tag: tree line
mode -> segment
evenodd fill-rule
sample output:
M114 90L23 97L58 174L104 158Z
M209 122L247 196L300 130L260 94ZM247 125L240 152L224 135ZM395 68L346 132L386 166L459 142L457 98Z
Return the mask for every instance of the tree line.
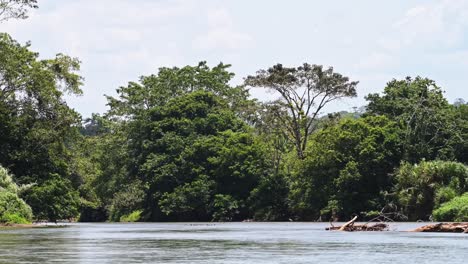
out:
M80 95L83 79L79 74L80 60L62 54L50 59L43 59L26 44L19 43L6 33L1 33L0 39L0 222L26 222L38 219L50 220L71 219L82 221L240 221L250 219L258 221L313 221L344 220L355 214L369 219L383 213L389 213L397 220L421 220L468 221L468 206L466 200L468 189L467 145L468 121L468 105L461 98L451 105L444 96L443 91L433 80L421 77L389 80L382 93L366 95L367 105L356 111L322 114L326 105L339 104L340 99L357 96L356 87L358 83L328 67L306 63L293 68L277 64L246 77L242 85L232 85L231 65L221 63L212 67L204 61L192 66L163 68L117 89L117 96L107 96L109 111L84 119L65 102L64 95ZM8 8L11 17L26 18L26 8L35 7L35 1L7 1L0 3L0 9ZM250 98L249 89L267 89L275 92L277 100L263 102ZM18 13L11 12L15 5L21 4Z

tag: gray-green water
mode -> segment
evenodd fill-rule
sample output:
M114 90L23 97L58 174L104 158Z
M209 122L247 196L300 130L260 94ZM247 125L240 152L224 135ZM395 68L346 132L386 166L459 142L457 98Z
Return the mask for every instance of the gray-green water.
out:
M392 231L388 232L331 232L322 230L328 224L314 223L181 223L162 224L158 223L139 223L137 224L74 224L66 228L46 228L0 230L0 263L253 263L257 264L270 263L392 263L468 263L468 234L459 234L413 233ZM422 224L396 224L391 229L401 231L410 229Z

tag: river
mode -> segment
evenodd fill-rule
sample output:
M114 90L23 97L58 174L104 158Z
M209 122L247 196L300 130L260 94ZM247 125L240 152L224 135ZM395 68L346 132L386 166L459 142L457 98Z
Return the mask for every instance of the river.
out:
M417 263L468 263L468 234L419 233L401 232L422 225L421 223L411 223L393 224L389 232L332 232L323 230L327 223L292 223L113 223L91 224L84 223L74 224L64 228L36 228L0 230L0 263L152 263L249 263L258 264L283 263L287 264L306 263Z

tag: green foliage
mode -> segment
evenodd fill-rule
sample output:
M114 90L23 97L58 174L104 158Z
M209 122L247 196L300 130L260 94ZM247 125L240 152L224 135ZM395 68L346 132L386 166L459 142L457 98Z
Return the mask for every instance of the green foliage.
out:
M241 207L238 200L234 199L231 195L216 194L214 197L213 208L214 211L213 216L213 220L216 221L231 221L235 218L238 213L239 215L239 207Z
M434 81L424 78L418 77L414 79L408 77L403 80L393 80L386 85L382 96L378 94L370 94L366 98L369 102L366 115L384 115L399 124L403 131L403 136L401 140L401 144L404 149L404 160L411 162L418 162L424 159L428 160L439 159L453 160L457 159L461 161L466 160L466 136L468 132L466 117L462 117L458 111L462 111L462 107L456 109L448 103L444 97L441 88L436 85Z
M109 215L110 220L115 221L119 221L123 216L131 214L134 210L138 210L142 207L142 203L144 199L145 194L140 182L136 181L127 186L123 186L122 190L115 193L111 203L109 212L110 216Z
M300 219L309 220L315 220L322 217L347 218L351 215L373 210L379 210L385 205L380 193L389 188L390 184L389 174L398 163L400 159L399 132L398 126L393 122L382 116L376 116L358 119L343 119L336 125L329 126L313 135L309 145L307 157L304 161L298 164L297 169L291 180L291 188L290 197L293 211Z
M131 214L121 216L119 222L136 222L140 220L141 218L142 210L137 210L130 213Z
M2 191L14 193L18 193L19 188L14 182L11 176L6 169L1 166L0 167L0 187Z
M464 193L462 196L456 197L449 201L443 204L437 209L432 212L432 215L435 221L447 221L464 222L468 222L468 193Z
M289 208L289 202L288 198L289 192L289 185L287 180L287 176L283 174L272 173L262 178L257 187L252 191L248 202L251 204L251 211L254 212L253 219L260 221L284 221L288 220L290 215Z
M434 207L436 208L440 207L440 205L456 197L458 192L455 188L454 190L454 186L447 186L443 187L440 187L440 188L436 190L434 198Z
M141 77L139 83L133 82L117 90L119 98L108 97L111 108L107 116L112 125L102 134L95 136L108 144L97 144L99 164L105 164L93 182L95 192L102 204L109 209L111 219L117 220L121 215L140 208L144 209L142 217L147 220L211 220L213 195L219 192L228 194L237 192L233 198L246 200L257 179L252 178L261 175L256 169L257 165L248 160L260 157L258 153L252 146L257 145L244 122L252 118L252 110L255 102L247 99L249 93L243 86L233 87L228 84L234 74L228 71L230 65L220 64L211 68L203 61L197 65L178 68L160 68L157 74ZM139 199L138 205L126 205L118 206L121 195L113 195L138 180L144 187L144 199ZM106 124L96 116L87 125L83 133L89 133ZM239 158L248 161L244 165L238 164ZM257 156L251 157L253 151ZM231 184L234 180L240 183Z
M108 218L106 209L105 209L99 201L90 201L80 197L80 209L78 222L102 222L107 220Z
M80 203L78 192L74 190L69 180L63 178L56 174L52 174L49 179L42 184L34 186L26 192L26 202L31 205L36 219L43 219L53 221L64 219L76 218L78 215Z
M70 151L70 146L79 139L76 126L80 124L80 116L64 102L64 94L81 94L80 86L82 79L76 72L80 66L78 60L61 54L52 59L46 59L40 60L38 54L29 50L29 44L21 45L8 35L3 33L0 38L0 162L15 175L15 181L21 184L37 184L33 189L39 192L46 184L54 182L57 174L68 184L61 185L68 189L63 191L54 189L60 194L76 188L82 182L82 175L76 170L74 153ZM37 217L44 217L50 213L41 211L45 204L51 204L55 202L54 195L28 197L35 192L31 190L22 194L24 199L29 201Z
M18 196L19 188L13 181L11 176L6 169L0 166L0 223L14 224L18 224L29 223L32 218L32 212L30 207Z
M453 153L453 155L458 161L468 165L468 155L465 153L468 153L468 103L460 103L458 104L454 104L451 109L453 113L451 126L455 126L454 128L456 132L450 139L448 145L450 148L445 152Z
M4 213L0 218L0 223L9 224L29 224L32 222L26 218L19 213Z
M249 104L247 99L248 95L248 91L241 86L232 88L229 84L230 80L234 77L233 73L228 71L230 65L221 63L212 68L208 66L206 62L201 62L195 66L187 66L180 68L176 67L170 68L164 67L159 69L157 74L146 76L142 76L139 83L131 82L127 86L117 89L119 98L107 97L111 107L110 114L117 116L136 117L144 113L152 108L165 105L170 99L179 97L192 92L201 91L207 91L221 97L228 102L233 109L242 109Z
M127 132L124 128L124 124L119 122L112 121L95 115L91 121L85 125L87 132L83 131L84 134L89 134L86 138L86 154L85 159L95 166L81 189L83 192L82 197L96 205L94 208L88 211L91 215L97 215L97 218L90 217L89 221L96 221L108 218L117 221L121 214L128 214L132 210L136 210L141 208L133 208L125 209L120 206L126 204L113 200L118 200L122 198L123 194L130 184L133 186L130 191L142 190L143 186L138 182L134 183L135 178L128 177L127 167L129 163ZM132 207L136 207L140 206L138 202L132 203ZM136 191L139 195L141 201L141 191Z
M17 194L1 190L0 189L0 222L9 222L13 220L12 216L17 216L28 221L32 220L32 215L31 208L20 198L19 198Z
M407 163L403 163L396 173L395 178L396 183L395 190L397 200L404 214L408 216L409 220L427 220L431 214L436 205L443 203L454 197L454 195L460 195L468 190L468 167L461 163L445 161L424 161L415 165Z
M177 219L181 220L188 219L211 220L213 211L211 207L215 194L229 195L243 206L239 210L237 217L245 217L249 214L247 206L243 205L260 178L266 165L263 159L263 148L255 139L247 127L229 108L223 99L210 92L197 91L170 101L164 106L151 109L147 120L143 122L135 121L130 134L133 144L129 147L133 157L136 157L134 167L138 168L139 179L149 186L149 201L147 201L146 210L152 220Z
M104 177L103 173L113 173L111 164L104 159L110 157L116 157L117 151L109 151L109 150L123 147L109 140L112 138L110 121L98 115L94 114L91 118L86 119L80 129L80 134L70 147L70 151L73 155L72 164L75 177L78 178L78 190L80 197L80 217L79 221L87 222L102 221L107 220L108 216L105 201L109 201L110 197L106 199L101 195L101 190L114 194L118 190L111 188L112 182L105 183L97 181L100 177ZM125 162L121 158L118 162Z
M28 220L20 215L16 213L13 214L9 213L4 213L0 218L0 223L8 225L19 224L30 224L31 222L32 221Z
M159 203L162 212L168 215L173 213L177 213L181 215L185 213L192 214L199 219L209 210L209 204L212 198L215 181L209 180L207 176L201 175L198 179L192 182L186 183L184 185L176 187L173 192L169 193L167 192L163 194ZM182 215L180 219L184 219ZM190 218L186 219L190 221Z
M329 68L307 64L292 68L276 65L246 78L246 85L273 89L282 96L278 101L262 103L249 99L249 91L243 86L229 85L234 75L227 65L221 63L211 68L205 61L194 66L160 68L158 72L119 88L117 97L108 97L110 111L103 116L96 114L84 121L64 100L65 94L80 95L82 78L77 74L81 63L76 59L60 54L51 59L42 59L26 45L21 45L6 34L0 34L0 163L15 175L14 180L0 167L0 222L23 222L32 220L31 210L37 219L55 220L80 216L80 221L185 221L290 220L344 219L355 213L369 218L395 202L410 220L427 219L433 210L441 206L433 215L443 219L461 219L465 209L459 209L467 188L467 167L460 163L436 160L467 162L468 106L462 100L451 106L433 80L418 77L389 81L382 95L369 94L367 112L337 113L320 117L325 105L340 98L356 96L357 83ZM21 18L26 15L24 7L34 7L37 1L2 1L0 12L9 8L9 4L22 4L15 16Z

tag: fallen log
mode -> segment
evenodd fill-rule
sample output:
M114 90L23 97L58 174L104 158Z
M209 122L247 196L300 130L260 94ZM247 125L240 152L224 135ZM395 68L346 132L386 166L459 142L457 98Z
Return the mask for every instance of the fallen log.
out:
M438 232L459 233L468 233L468 222L463 222L465 223L443 223L431 224L420 227L413 230L410 232Z
M339 228L339 231L344 231L347 227L351 226L351 228L356 220L357 220L358 216L356 216L351 220L349 221Z
M355 231L388 231L388 225L384 223L377 223L373 224L355 224L352 226L345 227L344 229L341 229L341 226L335 227L329 227L325 228L325 230L334 231L346 231L350 232Z
M367 223L363 224L355 224L355 220L356 221L358 217L356 215L354 218L341 226L336 226L336 227L331 224L331 227L324 228L327 230L332 231L349 231L347 232L356 231L387 231L389 226L385 223L379 222L380 223L371 224Z

